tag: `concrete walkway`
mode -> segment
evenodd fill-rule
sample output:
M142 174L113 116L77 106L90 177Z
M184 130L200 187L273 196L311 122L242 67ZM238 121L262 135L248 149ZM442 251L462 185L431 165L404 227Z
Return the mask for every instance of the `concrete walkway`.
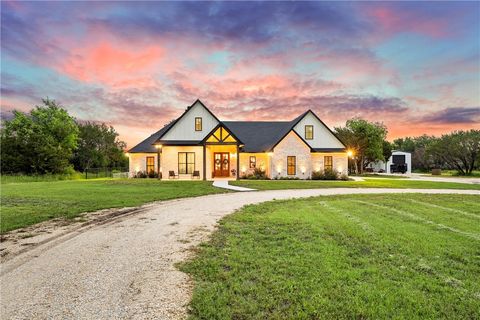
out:
M0 313L3 319L172 319L185 318L193 284L187 275L179 271L174 265L192 256L192 247L206 240L215 227L218 220L243 206L272 200L326 195L398 193L461 194L480 195L479 190L386 189L337 188L333 189L314 189L280 190L219 194L161 202L125 216L110 220L83 230L76 230L49 243L42 244L3 263L0 275L1 289Z
M213 185L215 187L231 190L243 192L248 191L255 191L256 189L247 188L238 186L233 186L228 183L228 180L214 180Z

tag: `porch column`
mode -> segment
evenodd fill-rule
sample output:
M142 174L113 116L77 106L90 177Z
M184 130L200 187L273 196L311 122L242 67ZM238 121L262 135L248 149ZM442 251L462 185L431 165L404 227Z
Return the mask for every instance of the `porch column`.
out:
M203 148L203 180L206 180L206 146L204 143Z
M161 159L160 161L161 153L161 147L158 147L157 145L157 169L158 179L160 180L162 179L161 174L160 168L161 164Z
M237 153L236 162L236 180L239 180L240 171L239 162L240 164L239 157L239 146L237 143L236 148L236 155Z

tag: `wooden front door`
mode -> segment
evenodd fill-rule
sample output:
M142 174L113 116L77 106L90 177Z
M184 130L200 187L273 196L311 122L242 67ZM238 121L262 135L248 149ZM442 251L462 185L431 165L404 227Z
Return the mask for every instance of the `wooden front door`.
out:
M214 177L229 177L230 175L229 170L230 172L230 168L229 153L227 152L215 152L214 155Z

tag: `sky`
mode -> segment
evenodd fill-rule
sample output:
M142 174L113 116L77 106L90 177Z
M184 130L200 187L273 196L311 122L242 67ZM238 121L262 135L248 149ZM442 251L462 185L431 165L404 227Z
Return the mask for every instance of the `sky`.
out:
M28 111L47 97L61 103L77 120L104 122L115 127L122 140L132 147L179 115L198 98L222 120L291 120L310 108L330 127L343 126L348 119L356 117L385 123L389 132L388 139L425 134L437 135L460 129L480 128L480 2L140 2L29 2L1 1L1 118L7 119L13 110Z

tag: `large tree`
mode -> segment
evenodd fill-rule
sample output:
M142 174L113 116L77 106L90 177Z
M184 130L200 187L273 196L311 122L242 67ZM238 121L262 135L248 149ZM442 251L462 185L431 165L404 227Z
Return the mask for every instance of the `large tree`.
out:
M78 125L80 130L78 147L75 153L73 162L76 169L82 171L91 168L116 167L125 167L128 163L128 159L124 154L124 150L126 147L126 143L118 139L118 134L112 126L108 126L104 123L100 124L92 122L78 123Z
M471 174L478 164L480 153L480 130L472 130L466 131L457 131L443 135L428 145L426 153L433 157L434 161L438 164L458 170L462 175Z
M9 120L3 122L0 137L1 142L2 172L42 173L62 173L67 171L71 166L69 162L77 145L78 135L78 128L73 118L58 104L54 100L42 99L43 105L37 106L27 114L17 111L13 112L13 119Z
M368 163L380 160L384 160L384 143L387 133L387 129L382 123L374 122L370 122L366 120L357 118L354 118L347 121L345 127L334 128L340 139L346 144L349 149L353 151L356 169L357 172L363 173L363 169Z

